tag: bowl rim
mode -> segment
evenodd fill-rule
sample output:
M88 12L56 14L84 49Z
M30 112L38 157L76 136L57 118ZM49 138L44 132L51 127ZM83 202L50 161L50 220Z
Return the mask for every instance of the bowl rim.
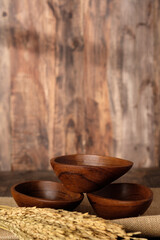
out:
M20 182L11 186L11 193L13 197L13 193L19 194L26 197L26 196L31 199L38 200L40 202L53 203L58 204L63 203L61 204L68 203L72 203L77 202L83 200L84 196L84 195L85 194L81 193L72 192L65 188L63 183L53 181L43 180L28 180L30 181L26 181ZM23 184L29 183L33 183L34 182L48 182L53 183L59 185L61 185L66 191L79 195L79 197L75 199L65 200L53 200L37 197L31 196L27 194L25 194L16 190L16 187Z
M130 168L132 167L134 163L131 161L126 159L120 158L115 157L107 155L90 154L71 154L67 155L62 155L51 158L50 161L51 165L54 164L52 165L56 164L60 166L67 166L81 168L81 167L84 168L84 167L93 168L97 167L102 168L117 168L130 167ZM82 156L82 157L86 156L90 156L103 158L111 160L119 160L127 164L121 165L107 165L109 166L101 165L92 165L84 164L86 165L81 164L83 165L78 165L65 163L61 163L56 161L57 160L64 157L75 157L78 156Z
M94 194L94 192L90 193L87 193L87 197L92 201L94 200L90 199L93 197L94 199L98 200L98 199L103 201L104 202L110 201L111 202L114 204L121 205L133 205L140 204L150 201L154 200L153 199L153 191L148 187L141 184L133 183L129 183L125 182L123 183L112 183L106 186L106 187L110 185L121 185L125 184L135 186L142 187L142 188L147 190L150 195L148 198L141 199L137 200L122 200L111 198L104 197L99 195ZM101 190L103 189L98 189L100 190L94 191L97 192ZM97 202L96 203L97 205L101 205ZM116 208L116 205L115 206Z

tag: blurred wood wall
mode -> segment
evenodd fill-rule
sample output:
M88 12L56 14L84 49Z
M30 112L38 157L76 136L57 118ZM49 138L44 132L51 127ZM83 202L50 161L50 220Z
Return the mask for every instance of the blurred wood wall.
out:
M134 162L134 166L139 167L159 166L160 150L160 103L160 0L76 0L0 0L0 170L44 170L50 168L49 159L56 155L79 153L110 155L128 159Z

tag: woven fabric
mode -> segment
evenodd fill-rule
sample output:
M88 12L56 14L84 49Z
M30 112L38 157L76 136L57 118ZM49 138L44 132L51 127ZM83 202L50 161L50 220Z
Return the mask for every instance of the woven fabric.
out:
M125 230L131 232L139 232L139 230L142 234L141 235L145 237L160 237L160 215L154 215L152 216L144 216L132 218L120 219L114 220L114 222L118 223L124 226Z
M131 218L119 219L113 220L113 221L122 225L123 225L126 231L135 232L140 231L142 234L142 236L149 237L160 237L160 200L159 202L160 196L160 188L154 188L153 190L152 188L153 194L153 201L151 205L144 215L142 216ZM83 212L89 212L90 214L94 214L93 210L86 197L86 195L83 201L77 209L75 209L75 210ZM12 239L13 240L17 240L18 238L12 234L4 230L0 230L0 240L8 240ZM0 200L0 205L17 206L13 198L7 197L1 197Z

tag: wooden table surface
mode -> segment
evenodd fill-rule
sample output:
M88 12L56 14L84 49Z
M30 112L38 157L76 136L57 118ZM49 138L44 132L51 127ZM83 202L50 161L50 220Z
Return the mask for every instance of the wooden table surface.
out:
M0 172L0 196L11 196L10 189L11 186L16 183L29 180L45 180L58 181L58 180L53 171L40 171L32 172L34 171L24 172L21 171L17 172ZM143 168L139 169L135 169L133 168L127 173L116 181L117 182L126 182L137 183L145 185L149 187L160 187L160 168L151 168L147 169Z
M25 172L21 172L23 171L19 172L0 172L0 196L11 196L10 189L11 186L16 183L29 180L43 180L58 181L58 180L53 171L39 171L33 172L34 171ZM125 182L136 183L145 185L149 187L160 187L160 168L153 168L147 169L143 168L139 169L135 169L133 168L127 173L116 181L117 182ZM160 238L151 238L148 240L155 239L160 239Z

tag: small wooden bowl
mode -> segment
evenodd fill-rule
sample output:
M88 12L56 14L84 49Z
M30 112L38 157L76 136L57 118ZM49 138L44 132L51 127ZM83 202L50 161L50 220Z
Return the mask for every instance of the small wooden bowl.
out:
M71 210L75 208L80 204L83 199L84 195L83 194L75 193L71 192L64 188L63 184L55 182L47 181L27 181L29 182L25 182L18 184L17 184L11 187L11 193L17 204L21 207L32 207L34 206L42 208L52 208L59 209L57 208Z
M115 180L124 174L132 167L133 163L130 161L122 159L106 156L90 155L86 155L79 154L75 155L67 155L54 158L50 160L51 165L57 176L59 178L66 188L73 192L91 192L101 188L107 184L108 184Z
M109 219L113 219L130 217L134 217L143 214L151 204L153 198L153 194L151 190L148 188L144 186L138 184L124 183L119 183L115 184L111 184L100 190L93 193L91 193L87 194L88 199L97 215L104 218Z

